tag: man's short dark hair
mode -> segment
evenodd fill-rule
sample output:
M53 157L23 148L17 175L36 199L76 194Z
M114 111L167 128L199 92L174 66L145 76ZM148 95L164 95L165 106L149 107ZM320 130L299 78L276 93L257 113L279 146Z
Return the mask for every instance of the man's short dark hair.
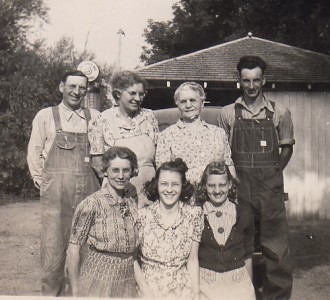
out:
M88 78L82 71L76 70L74 71L69 71L65 73L62 77L61 81L64 83L65 83L68 77L71 76L78 76L86 78L86 79L88 83Z
M250 70L258 67L260 68L263 74L266 68L266 64L265 61L258 56L245 56L241 57L239 62L237 65L237 69L239 72L240 75L242 70L243 69L250 69Z

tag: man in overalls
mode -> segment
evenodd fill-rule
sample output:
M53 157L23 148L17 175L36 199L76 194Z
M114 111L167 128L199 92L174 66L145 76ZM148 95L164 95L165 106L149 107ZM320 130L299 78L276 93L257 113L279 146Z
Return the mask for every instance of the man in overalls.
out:
M292 156L294 140L293 135L293 126L290 112L286 107L265 98L262 91L265 81L264 72L267 64L258 56L243 56L236 67L239 73L239 83L243 91L243 96L237 99L235 103L224 107L219 114L219 126L224 128L230 140L232 156L240 182L239 193L239 201L244 201L248 203L256 223L259 228L260 247L264 258L266 268L263 280L262 299L290 299L292 287L292 269L290 261L288 242L288 228L284 200L283 171Z
M88 121L98 115L98 111L81 107L82 100L86 94L88 78L81 71L73 71L65 74L60 82L59 89L63 95L63 100L58 106L46 108L39 111L33 121L32 131L28 148L28 165L36 187L40 189L42 230L41 237L42 290L43 295L51 296L68 295L70 288L66 281L65 270L66 251L70 234L72 218L76 206L87 196L99 189L99 184L91 166L89 151L89 144L87 135Z

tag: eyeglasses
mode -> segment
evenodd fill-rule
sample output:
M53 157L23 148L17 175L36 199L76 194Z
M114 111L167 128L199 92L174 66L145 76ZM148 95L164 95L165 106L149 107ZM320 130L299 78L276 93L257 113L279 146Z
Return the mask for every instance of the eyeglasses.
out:
M144 98L147 94L147 91L143 92L129 91L126 90L127 93L133 98L134 98L138 95L140 98Z
M71 85L67 85L68 89L71 91L76 91L77 87L78 88L78 92L82 94L87 92L87 89L84 87L80 87L76 85L72 84Z

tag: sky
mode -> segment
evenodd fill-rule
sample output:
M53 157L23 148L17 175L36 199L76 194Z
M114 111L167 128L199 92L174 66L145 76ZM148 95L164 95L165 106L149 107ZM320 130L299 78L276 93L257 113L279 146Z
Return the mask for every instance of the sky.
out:
M178 0L44 0L45 5L49 7L49 24L44 25L40 35L46 39L48 45L53 46L62 36L72 37L77 50L83 50L86 44L86 49L94 53L96 56L95 62L113 64L118 63L120 52L120 64L122 68L132 69L143 64L138 60L142 52L142 46L145 45L144 38L142 37L143 31L147 26L147 20L152 19L155 21L165 21L173 19L172 6ZM120 36L118 32L121 28L126 35L121 35L121 42L119 42Z

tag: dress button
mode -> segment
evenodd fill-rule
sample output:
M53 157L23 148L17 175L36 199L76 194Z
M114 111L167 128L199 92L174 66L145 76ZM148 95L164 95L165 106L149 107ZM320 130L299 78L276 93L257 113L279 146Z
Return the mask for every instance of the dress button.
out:
M220 227L218 229L218 233L223 234L224 232L224 228Z
M222 212L221 211L217 211L215 215L217 216L215 217L221 217L222 216Z

